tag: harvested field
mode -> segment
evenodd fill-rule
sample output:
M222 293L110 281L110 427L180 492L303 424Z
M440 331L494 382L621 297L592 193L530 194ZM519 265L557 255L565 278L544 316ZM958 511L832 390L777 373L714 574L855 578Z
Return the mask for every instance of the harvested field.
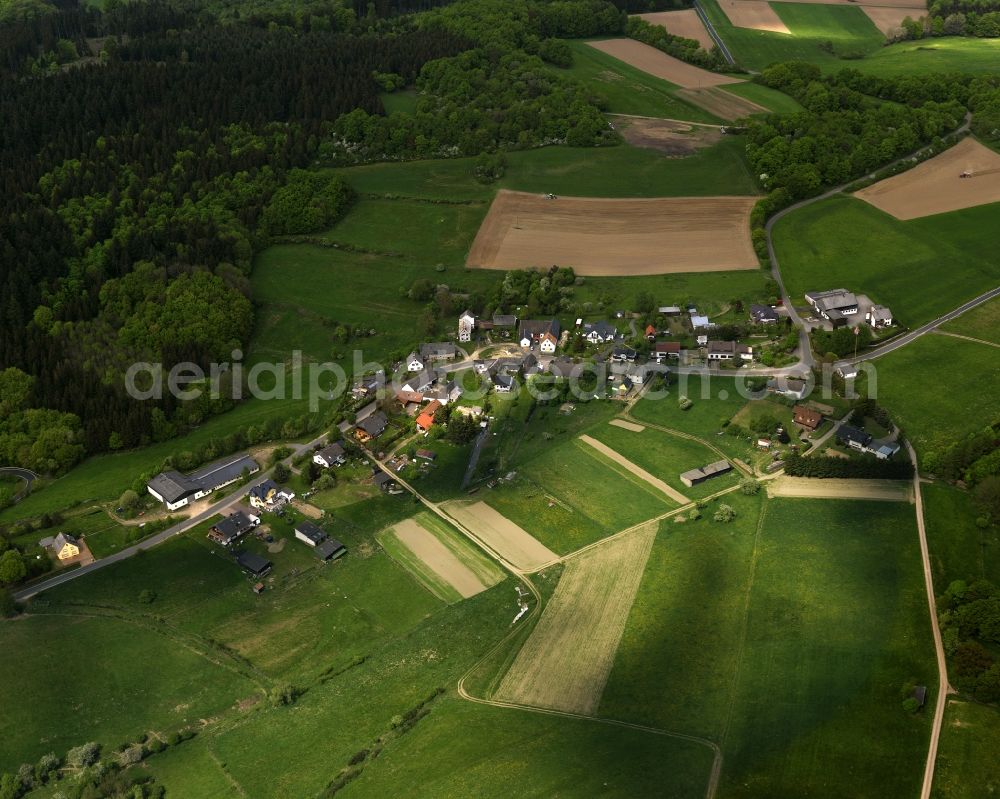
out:
M515 269L552 264L572 266L579 276L616 276L719 271L760 268L750 237L749 214L756 200L752 197L668 198L648 199L546 198L540 195L500 190L475 238L467 259L467 266L491 269Z
M906 7L892 7L863 5L862 10L885 36L900 29L903 21L907 16L916 18L926 12L922 9L917 9Z
M693 9L685 9L683 10L637 14L638 17L653 25L659 25L666 29L668 33L697 41L705 51L710 51L715 45L697 12Z
M908 220L1000 201L1000 154L984 146L972 137L968 137L949 149L903 173L878 182L855 193L857 197L900 220ZM958 177L965 171L972 173L970 178Z
M716 144L723 136L716 125L697 125L680 121L638 116L612 115L616 129L628 143L634 146L657 151L669 156L686 156L694 154L698 150Z
M766 483L768 495L772 497L798 497L836 499L859 499L910 502L912 497L911 484L908 480L848 479L838 479L800 478L783 476Z
M792 33L766 0L719 0L719 5L734 26L744 28L784 34Z
M768 109L747 99L728 92L718 87L679 90L676 95L702 108L720 118L729 121L739 119L756 113L769 113Z
M597 546L569 561L552 598L546 607L538 623L501 682L494 698L515 703L593 715L597 709L656 534L657 524L651 523L640 529Z
M435 536L414 519L409 519L397 524L388 532L439 579L454 589L463 598L474 596L490 586L461 560L458 556ZM431 586L438 581L429 581Z
M536 570L549 563L558 560L558 556L521 528L482 501L470 504L459 501L448 503L444 506L447 512L466 527L488 546L517 568L526 571Z
M609 421L609 424L633 432L641 432L645 430L645 426L620 419L614 419Z
M630 461L618 452L588 435L580 435L580 440L628 471L682 505L686 504L691 501L678 491L636 464Z
M668 55L653 47L634 40L621 38L587 42L588 45L649 74L684 88L700 88L741 82L739 79L702 69Z

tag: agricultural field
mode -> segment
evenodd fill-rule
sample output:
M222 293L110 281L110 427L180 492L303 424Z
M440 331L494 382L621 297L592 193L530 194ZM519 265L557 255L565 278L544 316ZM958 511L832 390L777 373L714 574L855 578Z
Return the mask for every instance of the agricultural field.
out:
M837 479L801 478L782 476L767 483L766 489L769 497L791 497L837 499L854 499L911 503L913 499L912 484L907 480L849 479Z
M691 39L698 41L702 48L709 51L714 47L715 43L695 9L682 9L684 10L646 13L635 15L652 25L660 25L673 35Z
M666 54L654 47L632 39L622 39L595 40L588 42L589 46L656 77L686 89L692 89L723 85L738 82L742 79L732 77L700 68Z
M936 799L975 799L996 794L1000 789L1000 767L995 754L1000 746L1000 712L995 708L951 698L947 704L939 747L932 797Z
M456 501L445 506L445 512L516 568L526 571L534 571L557 560L557 556L529 533L491 507L482 502L468 503Z
M983 579L1000 584L1000 531L995 524L983 529L976 524L978 514L970 493L944 484L924 484L922 493L929 548L936 592L941 594L951 582L958 580L972 581Z
M955 37L944 37L926 40L897 43L875 51L862 60L848 64L843 64L867 73L888 77L940 73L969 72L973 73L995 72L1000 54L1000 39L990 39Z
M841 286L869 296L873 301L890 306L898 323L912 328L929 321L996 286L1000 271L993 254L995 248L991 228L996 215L996 206L984 206L908 221L899 221L857 199L837 197L812 204L784 217L774 227L774 242L788 293L797 304L806 291Z
M740 83L728 85L724 91L737 95L766 108L775 113L785 114L799 112L803 108L797 101L784 93L758 83L748 81ZM743 5L756 0L737 0Z
M654 522L642 528L602 543L568 561L555 592L530 636L520 650L491 698L510 703L548 708L592 716L598 707L632 603L641 580L658 525Z
M524 268L546 263L573 267L577 274L590 276L656 274L674 272L722 271L760 268L750 239L749 214L756 201L754 197L680 198L660 199L608 199L569 197L548 198L531 194L503 191L496 197L467 257L468 266L492 269Z
M940 329L945 331L983 340L1000 345L1000 299L993 299L963 314L959 317L942 325Z

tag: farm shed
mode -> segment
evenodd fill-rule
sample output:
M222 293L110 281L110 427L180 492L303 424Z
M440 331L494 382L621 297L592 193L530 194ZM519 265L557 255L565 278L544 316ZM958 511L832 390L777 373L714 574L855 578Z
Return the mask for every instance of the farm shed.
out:
M730 472L733 466L726 460L721 460L702 467L690 470L681 474L680 477L681 482L688 487L694 486L714 477Z

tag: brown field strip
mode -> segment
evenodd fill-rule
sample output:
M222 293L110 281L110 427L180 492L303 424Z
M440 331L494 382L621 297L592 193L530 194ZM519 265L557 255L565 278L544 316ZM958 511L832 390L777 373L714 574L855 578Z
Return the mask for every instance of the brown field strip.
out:
M620 419L614 419L609 421L609 424L633 432L641 432L645 430L645 426L624 420Z
M841 499L854 499L896 501L908 502L912 500L911 482L904 480L800 478L785 476L767 482L767 494L772 497L795 497Z
M738 96L718 87L697 89L683 89L676 92L678 96L726 121L731 121L759 113L768 113L768 109L747 99Z
M392 532L399 541L404 546L435 574L451 586L465 599L486 590L488 586L435 536L420 525L416 520L408 519L393 526Z
M650 24L662 26L670 34L698 41L702 48L709 51L716 45L704 25L696 10L692 9L638 14L637 16Z
M887 178L857 192L854 195L900 220L908 220L1000 201L1000 155L971 137L967 137L951 148L903 173ZM971 172L971 177L961 179L960 174L966 171Z
M791 32L766 0L719 0L720 7L734 26L744 28L791 35Z
M572 266L579 276L617 276L756 269L760 268L750 237L749 215L756 197L721 197L629 199L608 199L565 197L550 200L541 195L500 190L476 236L467 258L467 266L491 269L518 269L536 266Z
M560 558L527 532L482 501L470 504L460 501L452 501L443 506L445 510L488 546L517 568L526 571L533 571L549 563L556 561Z
M596 712L659 525L653 522L640 529L597 546L569 561L554 593L537 624L501 682L494 699L590 715Z
M663 481L629 460L613 449L588 435L580 435L579 440L588 445L600 453L672 499L682 505L686 504L691 501L678 491Z
M902 21L908 16L915 19L927 13L922 9L906 7L891 7L862 5L862 9L884 36L901 29Z
M743 82L740 79L709 71L692 65L668 55L649 45L630 39L621 38L587 42L587 44L644 72L684 88L698 88Z

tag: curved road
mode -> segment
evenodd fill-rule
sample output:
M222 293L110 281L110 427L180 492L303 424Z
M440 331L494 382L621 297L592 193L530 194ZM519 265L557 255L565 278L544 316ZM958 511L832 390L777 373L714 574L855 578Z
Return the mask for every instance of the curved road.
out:
M12 500L16 503L22 499L30 492L33 481L39 476L27 469L16 467L0 467L0 474L12 475L24 480L26 484L25 488Z

